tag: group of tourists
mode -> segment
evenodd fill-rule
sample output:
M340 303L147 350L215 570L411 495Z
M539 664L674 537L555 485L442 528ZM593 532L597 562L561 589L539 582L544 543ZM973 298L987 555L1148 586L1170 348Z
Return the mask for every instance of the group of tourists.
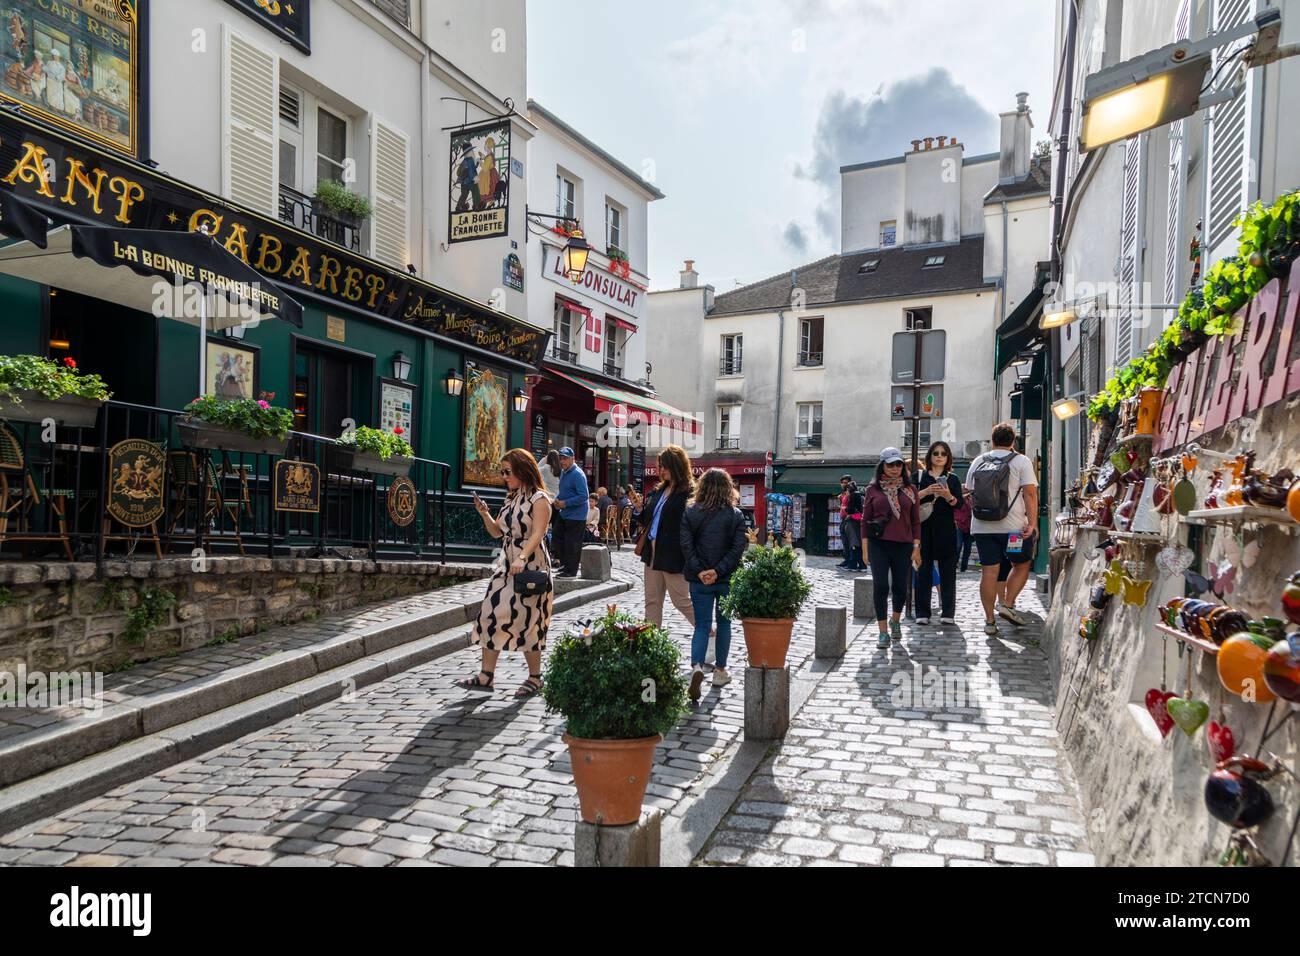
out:
M901 619L913 573L925 586L916 587L916 624L932 624L932 579L938 574L941 625L955 625L957 567L964 569L973 543L981 566L980 594L987 635L996 635L999 614L1016 625L1028 623L1014 606L1027 581L1036 550L1037 482L1031 461L1015 450L1015 429L1004 422L992 431L992 449L973 460L963 484L953 472L952 449L942 440L929 446L923 468L911 474L898 447L882 449L873 480L863 490L847 475L842 478L841 516L846 569L870 569L880 649L902 639ZM571 447L550 451L540 467L528 450L512 449L501 460L501 475L508 489L505 504L495 516L476 494L472 499L487 532L503 545L471 636L483 655L480 672L456 683L469 691L492 691L496 660L503 649L523 652L529 673L514 695L520 699L534 696L542 687L541 662L553 608L552 577L576 577L592 496L599 506L604 487L593 497ZM749 542L737 488L728 473L713 467L695 481L687 451L673 444L658 453L659 484L635 509L633 539L644 568L644 620L661 626L665 596L692 626L690 698L700 700L710 640L716 642L712 686L726 685L732 626L719 604ZM545 540L549 529L554 544L556 571Z

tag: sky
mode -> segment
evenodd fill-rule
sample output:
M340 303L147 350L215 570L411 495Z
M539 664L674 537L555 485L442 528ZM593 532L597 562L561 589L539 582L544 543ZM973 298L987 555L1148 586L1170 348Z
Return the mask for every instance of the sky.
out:
M839 251L839 166L899 156L922 136L957 136L969 155L997 151L999 112L1014 109L1016 92L1028 91L1036 140L1046 138L1051 89L1054 3L1045 0L725 0L528 0L528 95L657 185L667 196L649 206L649 269L652 289L676 287L683 259L694 259L702 280L721 293Z

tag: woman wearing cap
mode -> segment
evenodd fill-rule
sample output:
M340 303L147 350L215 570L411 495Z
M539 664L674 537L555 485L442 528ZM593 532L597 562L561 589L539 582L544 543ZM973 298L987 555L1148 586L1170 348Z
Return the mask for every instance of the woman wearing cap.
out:
M941 624L955 625L956 575L958 552L958 535L954 512L962 505L964 493L960 481L952 472L952 452L947 442L937 441L930 446L925 459L925 469L918 474L917 483L919 502L933 502L931 516L921 524L921 563L916 600L916 623L922 626L929 625L931 615L933 568L938 564L942 613Z
M897 448L888 447L882 450L875 478L865 491L862 524L868 543L868 558L872 574L875 610L879 629L878 648L888 648L891 639L901 641L901 616L911 571L921 563L921 528L917 493L905 469L903 456ZM892 590L894 614L888 618L888 600ZM879 534L871 534L871 528L879 529Z

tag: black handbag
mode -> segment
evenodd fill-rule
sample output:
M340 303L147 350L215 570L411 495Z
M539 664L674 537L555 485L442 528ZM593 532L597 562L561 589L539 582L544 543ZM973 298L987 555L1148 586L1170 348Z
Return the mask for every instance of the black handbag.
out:
M880 538L883 534L888 522L884 517L879 519L867 520L862 520L862 532L864 537L870 539L875 539Z
M523 571L513 575L514 592L526 596L549 593L553 588L552 576L546 571Z

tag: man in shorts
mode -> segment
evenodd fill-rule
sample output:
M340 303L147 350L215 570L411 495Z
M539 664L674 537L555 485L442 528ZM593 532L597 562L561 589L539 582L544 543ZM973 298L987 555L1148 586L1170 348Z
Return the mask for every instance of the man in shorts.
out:
M1010 509L1004 518L996 521L985 520L972 516L971 531L978 552L981 569L980 593L986 621L985 634L998 634L995 617L999 614L1019 627L1028 622L1015 608L1015 602L1027 582L1036 551L1036 519L1039 505L1037 481L1032 464L1027 457L1014 450L1015 428L1007 422L995 427L991 435L993 450L973 460L968 472L967 489L974 490L970 478L986 458L1010 459L1008 494ZM1019 551L1008 550L1012 534L1020 535L1021 547Z

